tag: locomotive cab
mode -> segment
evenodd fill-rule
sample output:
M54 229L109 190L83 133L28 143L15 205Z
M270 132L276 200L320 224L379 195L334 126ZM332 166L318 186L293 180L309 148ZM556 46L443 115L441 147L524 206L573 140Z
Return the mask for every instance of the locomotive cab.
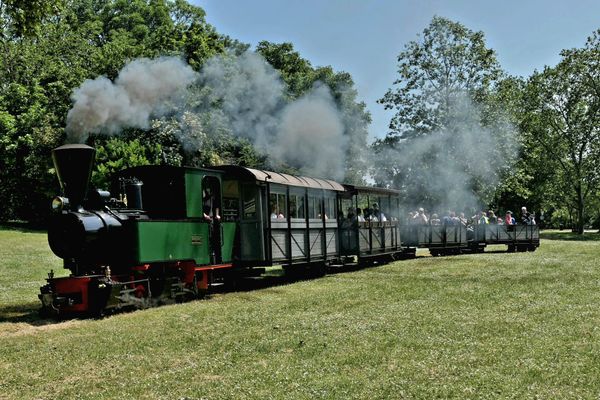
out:
M97 313L110 308L133 307L146 307L155 303L166 303L190 296L198 298L208 286L213 270L230 268L236 223L220 221L221 193L221 172L194 168L155 166L134 167L123 171L115 177L111 190L119 199L112 199L109 192L98 190L87 191L96 150L86 145L65 145L53 150L53 158L62 191L61 196L53 200L53 215L49 225L48 240L52 251L64 260L65 267L71 271L70 277L57 277L51 272L48 278L48 284L42 287L40 297L44 310L54 314Z

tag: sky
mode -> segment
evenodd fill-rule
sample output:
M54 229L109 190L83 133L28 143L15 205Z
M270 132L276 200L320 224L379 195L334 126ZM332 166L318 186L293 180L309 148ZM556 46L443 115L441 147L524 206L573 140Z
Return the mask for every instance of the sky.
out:
M352 75L361 100L365 102L373 118L369 131L371 139L385 137L393 112L384 110L377 102L392 85L397 76L396 68L398 55L409 41L415 40L435 15L445 17L460 22L471 30L484 32L487 45L494 50L503 69L510 74L527 77L535 70L541 70L545 65L554 66L560 59L560 51L565 48L582 47L589 36L600 27L600 0L551 1L531 0L421 0L306 0L302 1L282 0L190 0L206 10L206 20L220 32L254 47L261 40L293 43L295 49L314 66L331 66L337 71L346 71Z

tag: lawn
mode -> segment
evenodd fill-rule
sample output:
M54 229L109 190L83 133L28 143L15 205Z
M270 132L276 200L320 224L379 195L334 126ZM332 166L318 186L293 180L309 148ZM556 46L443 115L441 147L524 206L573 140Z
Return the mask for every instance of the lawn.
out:
M217 294L206 300L116 315L100 320L79 320L55 323L36 317L37 291L50 267L62 273L60 262L51 255L43 233L0 229L0 399L23 399L108 398L165 399L412 398L599 398L600 386L600 236L589 233L590 240L575 240L558 232L545 233L541 247L535 253L492 253L435 258L423 257L372 268L251 291Z

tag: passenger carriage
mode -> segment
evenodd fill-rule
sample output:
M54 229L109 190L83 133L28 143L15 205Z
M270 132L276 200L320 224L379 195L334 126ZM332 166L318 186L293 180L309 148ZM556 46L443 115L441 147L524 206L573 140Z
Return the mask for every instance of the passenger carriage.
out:
M345 257L356 257L357 263L380 260L389 260L407 255L406 249L403 248L400 233L399 208L399 191L381 188L344 185L345 191L338 193L339 220L340 230L340 256ZM359 221L357 210L363 211L364 221ZM365 215L364 210L371 210L372 215Z
M487 245L499 244L508 246L508 251L533 251L540 245L539 227L535 225L512 225L486 224L484 225L475 225L473 238L470 244L471 248L481 250Z
M381 259L389 260L402 253L398 216L399 204L397 191L385 189L343 185L331 180L292 175L237 166L223 166L215 168L224 172L223 185L224 214L233 216L239 223L239 259L246 267L250 265L261 266L279 264L287 268L298 267L315 267L333 264L359 263ZM378 204L380 212L386 215L386 221L372 220L360 222L348 214L348 209L368 208Z
M409 247L428 248L433 256L448 254L457 254L469 247L469 241L467 228L460 223L455 225L404 225L402 231L403 245Z

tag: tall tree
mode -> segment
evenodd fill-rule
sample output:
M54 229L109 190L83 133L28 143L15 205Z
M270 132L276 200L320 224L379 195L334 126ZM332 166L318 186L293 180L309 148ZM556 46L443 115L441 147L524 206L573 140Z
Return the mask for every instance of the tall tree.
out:
M587 220L586 207L600 180L600 30L589 37L585 47L578 49L562 50L562 60L553 68L547 67L541 72L534 73L529 79L524 104L526 115L523 128L531 147L539 147L542 151L539 156L548 165L555 166L552 189L548 194L554 196L555 200L564 201L576 212L575 224L577 232L582 233Z
M378 155L373 175L378 184L393 186L403 190L407 199L430 207L457 206L468 200L472 202L482 196L489 200L501 173L505 168L503 155L510 150L500 145L503 140L508 140L512 133L510 122L501 111L486 102L503 75L493 50L486 47L483 32L475 32L456 22L436 16L418 39L408 43L398 57L398 78L379 102L389 109L397 111L390 122L390 130L385 139L376 141L374 148ZM493 118L494 113L501 118Z
M424 30L422 38L408 43L398 57L398 78L394 83L395 87L389 89L379 102L387 109L395 109L396 113L390 123L391 134L405 137L411 134L417 135L430 132L447 126L449 122L448 115L456 97L466 94L476 102L480 102L488 95L494 84L501 76L502 72L496 59L495 52L486 46L483 32L475 32L458 23L445 18L436 16Z
M5 39L13 37L35 36L42 21L51 15L58 13L64 2L63 0L2 0L0 3L0 38Z

